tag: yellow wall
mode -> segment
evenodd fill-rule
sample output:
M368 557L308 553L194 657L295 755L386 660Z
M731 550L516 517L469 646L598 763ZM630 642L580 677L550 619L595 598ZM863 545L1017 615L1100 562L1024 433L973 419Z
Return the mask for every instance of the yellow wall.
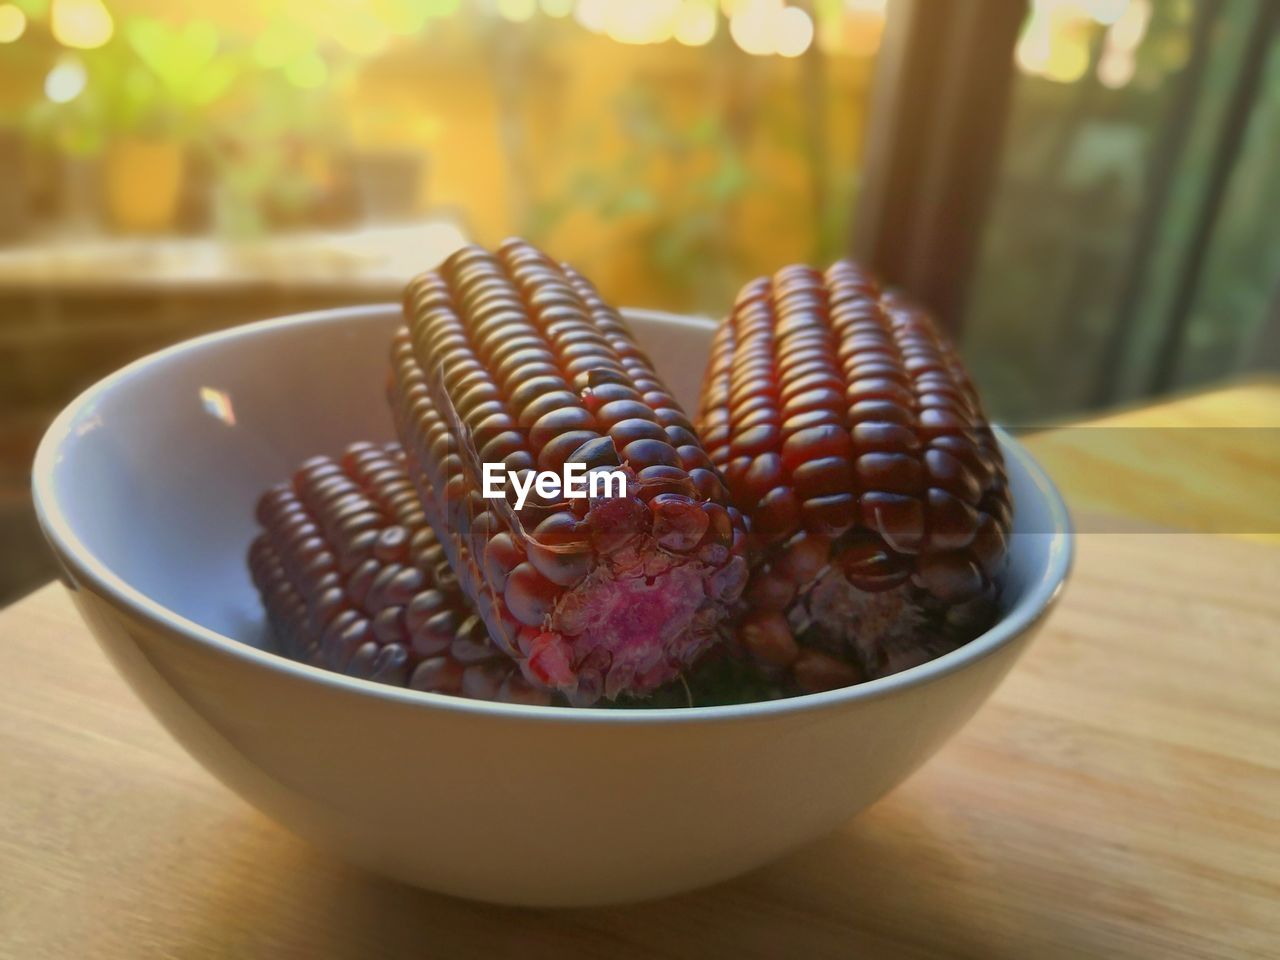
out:
M488 243L544 223L540 240L558 255L581 265L614 300L675 307L698 306L696 261L726 274L709 282L734 288L755 273L817 255L823 220L848 221L850 177L858 164L872 57L828 56L814 50L800 59L748 56L729 42L724 22L711 45L692 49L673 42L641 46L623 44L567 21L540 17L523 25L461 14L429 23L420 36L401 39L376 58L330 71L329 85L316 93L331 98L343 141L333 145L337 155L354 150L419 152L425 160L416 213L454 216L474 239ZM214 8L203 0L123 0L111 6L122 17L143 12L181 22L193 16L213 17L248 43L273 14L299 5L292 0L257 5L235 0ZM711 123L732 128L732 155L745 173L745 184L719 207L703 185L724 160L715 146L693 144L690 133ZM654 99L666 134L677 142L670 150L638 142L619 108L623 98L637 94ZM573 188L585 173L607 181L609 192L644 191L653 201L647 209L602 210L600 200ZM688 255L686 263L656 263L658 239L705 222L695 242L715 249ZM39 71L24 74L23 98L41 101ZM316 40L333 65L343 59L332 38L319 31ZM536 214L557 201L560 215L548 221ZM815 154L812 132L823 129L825 148ZM218 123L220 104L209 111L209 125ZM17 89L7 82L0 62L0 89ZM126 43L124 29L111 43ZM829 210L814 207L825 196Z
M617 112L619 97L640 89L660 100L665 121L686 131L706 116L739 118L744 131L741 157L751 181L729 210L729 226L745 259L744 270L757 272L813 256L818 228L813 194L815 177L846 181L859 159L871 60L864 58L823 58L817 121L825 118L826 154L815 168L807 145L811 89L802 60L749 57L735 50L691 49L677 45L629 46L576 30L553 45L538 46L501 61L484 45L440 59L398 56L367 68L346 102L355 143L364 148L404 147L421 150L427 158L422 197L423 210L455 209L474 239L490 243L524 228L531 205L567 194L575 176L588 168L615 178L635 146ZM688 191L679 189L683 179L706 173L716 161L708 149L658 153L640 172L640 184L660 198L657 211L605 216L588 198L574 204L543 240L556 254L582 266L610 296L632 303L671 303L672 292L651 289L660 282L643 254L644 235L661 223L680 219ZM514 151L504 138L500 93L504 86L512 104L506 135L524 147ZM829 188L830 202L848 205L848 193Z

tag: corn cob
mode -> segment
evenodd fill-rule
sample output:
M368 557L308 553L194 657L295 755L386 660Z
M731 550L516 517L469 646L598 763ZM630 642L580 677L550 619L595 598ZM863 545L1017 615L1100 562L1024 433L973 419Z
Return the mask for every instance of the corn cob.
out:
M251 575L262 596L281 653L294 659L374 681L481 699L531 703L549 703L549 696L526 683L508 658L491 645L484 627L459 589L438 540L424 520L398 445L382 446L365 443L350 446L339 461L319 456L303 463L292 480L268 489L258 503L257 518L263 529L249 550Z
M404 298L406 325L394 338L390 399L426 516L444 544L462 586L500 644L535 685L561 692L574 704L645 696L680 674L723 636L726 618L747 580L744 524L691 424L659 380L617 311L605 304L588 281L522 241L506 241L496 253L469 246L411 283ZM481 463L499 463L517 475L560 470L566 462L584 464L591 472L620 471L627 481L624 496L573 499L533 496L518 511L505 499L482 497Z
M924 313L878 287L874 279L850 262L840 260L825 272L797 265L746 285L715 337L701 404L699 429L733 499L750 519L755 562L739 639L766 669L791 676L802 690L824 689L884 675L930 658L970 638L989 624L1010 527L1011 505L1002 458L963 366Z

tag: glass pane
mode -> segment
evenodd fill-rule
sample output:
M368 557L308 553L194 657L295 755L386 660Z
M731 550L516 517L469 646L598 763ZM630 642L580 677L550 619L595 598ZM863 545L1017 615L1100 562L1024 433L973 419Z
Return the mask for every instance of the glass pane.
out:
M797 5L778 0L379 0L369 3L161 3L156 0L26 0L10 8L23 30L8 44L0 28L0 127L15 126L34 171L28 197L5 195L30 210L27 230L11 224L12 240L52 234L189 233L242 240L301 230L432 219L485 242L523 233L580 264L616 299L654 306L720 309L745 278L791 260L830 257L842 249L854 200L872 67L883 27L885 0L825 0ZM53 15L74 5L77 17Z
M967 313L964 346L994 410L1004 419L1035 421L1148 395L1160 381L1158 366L1192 242L1200 228L1208 185L1259 8L1256 0L1154 3L1149 0L1035 0L1015 53L1018 71L1002 161ZM1193 315L1176 344L1179 360L1173 386L1236 370L1248 336L1262 323L1275 279L1280 233L1264 212L1276 189L1273 176L1261 173L1275 154L1274 81L1251 102L1246 141L1231 169L1227 202L1219 209L1203 271L1197 277Z
M29 463L42 428L80 389L136 356L209 329L301 310L396 298L405 281L468 239L490 243L521 233L585 270L615 303L715 313L727 308L741 283L792 260L831 258L842 252L854 203L872 70L884 23L886 0L276 0L0 0L0 425L0 541L0 600L51 576L28 503Z
M1280 177L1276 173L1280 149L1280 44L1273 45L1259 95L1213 236L1212 243L1189 319L1185 347L1174 371L1176 385L1188 387L1238 371L1280 365L1280 356L1273 338L1280 335L1280 301Z

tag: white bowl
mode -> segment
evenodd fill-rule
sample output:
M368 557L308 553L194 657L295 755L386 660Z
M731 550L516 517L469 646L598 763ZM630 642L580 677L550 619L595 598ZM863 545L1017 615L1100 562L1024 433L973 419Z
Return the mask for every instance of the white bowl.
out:
M902 781L973 715L1025 647L1064 583L1072 555L1067 513L1053 485L1019 445L1001 435L1017 507L1001 622L978 639L936 660L881 680L826 693L742 706L634 711L490 704L392 688L301 665L267 652L263 616L244 563L257 495L311 454L336 452L351 441L393 437L383 398L389 336L400 314L393 305L315 313L250 325L186 342L138 361L91 388L58 417L39 447L34 469L35 505L78 608L112 661L171 734L219 779L282 825L375 871L436 891L517 905L589 905L657 897L720 881L772 860L830 831ZM694 408L713 326L704 320L633 310L634 331L686 408Z

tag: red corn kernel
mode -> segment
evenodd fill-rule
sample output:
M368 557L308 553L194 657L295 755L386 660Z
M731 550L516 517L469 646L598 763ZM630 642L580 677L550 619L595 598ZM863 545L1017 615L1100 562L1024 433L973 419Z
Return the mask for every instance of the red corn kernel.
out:
M801 648L791 673L799 688L817 689L878 675L888 665L918 661L903 645L908 634L929 655L972 636L990 620L1010 527L1011 503L999 449L961 362L927 316L896 295L885 294L873 278L852 262L839 261L823 273L808 267L789 267L744 286L733 309L716 331L698 419L713 463L722 471L731 499L749 518L757 565L745 604L775 629L787 622ZM827 544L810 555L796 544Z
M551 698L545 690L532 695L524 683L503 686L519 669L488 637L442 559L439 546L416 501L400 447L362 443L350 447L338 461L316 456L302 465L291 483L273 487L259 501L257 516L263 529L250 548L250 571L263 599L280 651L288 657L362 678L429 691L462 695L473 671L495 679L489 687L494 698L547 703ZM334 557L346 558L338 570Z
M470 245L411 282L404 296L405 326L393 340L390 400L424 514L439 536L464 590L500 645L513 649L526 680L584 705L600 697L642 697L675 678L718 641L746 580L743 517L728 512L728 495L712 457L638 348L621 316L578 274L522 241L509 241L493 252ZM622 497L530 499L519 512L480 496L481 467L500 438L504 455L541 470L557 470L568 462L623 474L628 482Z

